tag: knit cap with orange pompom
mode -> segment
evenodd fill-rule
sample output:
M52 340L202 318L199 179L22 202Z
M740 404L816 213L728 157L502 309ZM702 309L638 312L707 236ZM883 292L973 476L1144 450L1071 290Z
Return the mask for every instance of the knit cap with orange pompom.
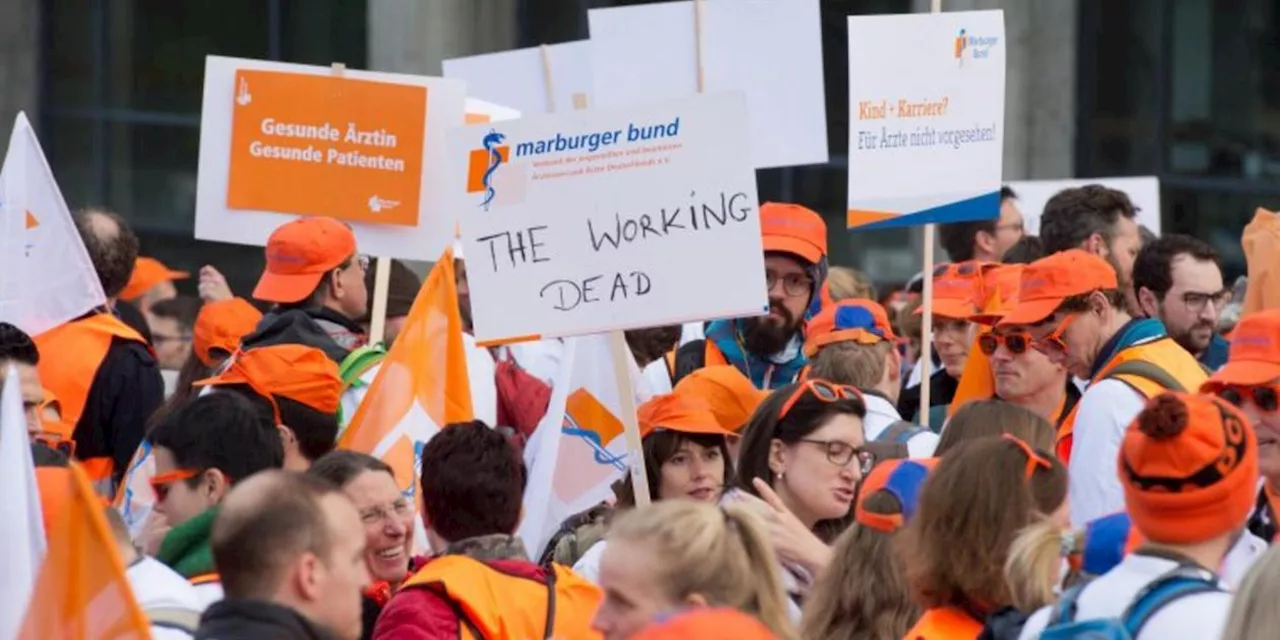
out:
M1237 530L1244 525L1255 504L1259 477L1257 441L1247 419L1237 408L1216 397L1168 392L1152 399L1129 426L1123 440L1118 461L1118 470L1128 510L1135 525L1145 538L1155 543L1188 544L1204 542Z

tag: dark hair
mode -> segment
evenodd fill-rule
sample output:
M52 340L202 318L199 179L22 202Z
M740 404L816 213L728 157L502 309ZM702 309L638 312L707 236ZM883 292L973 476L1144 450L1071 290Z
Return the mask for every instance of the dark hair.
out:
M976 237L979 232L995 233L998 220L993 219L943 224L938 227L939 240L952 262L961 262L973 260L975 256L975 249L974 245Z
M1023 407L997 399L967 402L956 411L943 430L934 455L940 457L961 444L975 439L1009 434L1027 443L1034 449L1054 450L1056 431L1051 423L1041 415Z
M527 474L519 454L504 436L479 420L446 426L427 443L421 455L422 507L432 529L447 541L454 542L483 535L513 534L519 523Z
M658 493L661 482L661 466L673 458L686 441L708 448L715 448L719 450L725 465L724 474L724 487L730 486L733 479L733 465L725 436L711 434L691 434L665 430L658 430L646 436L642 442L642 448L649 492L655 502L658 498ZM631 508L635 506L635 492L629 472L613 486L618 506L622 508Z
M299 553L310 552L323 559L328 559L333 541L329 521L321 501L325 496L336 493L337 489L325 481L294 472L276 471L272 473L272 482L257 486L251 503L220 511L213 525L210 545L222 586L228 598L267 598L274 592L283 569L295 561Z
M1007 250L1003 258L1004 264L1029 264L1045 257L1044 243L1039 236L1031 235L1025 235Z
M35 366L39 363L39 352L37 346L29 335L15 325L5 322L0 322L0 363L7 361L12 361L23 364Z
M150 313L155 316L176 320L183 331L190 332L194 326L199 311L203 303L201 299L190 296L176 296L176 297L158 301L151 305Z
M273 394L270 400L259 394L246 384L219 385L215 390L235 393L244 397L272 415L274 423L274 409L278 407L281 424L289 428L297 439L299 451L308 461L314 461L334 450L339 430L337 414L328 414L289 398Z
M269 409L256 405L240 394L228 393L213 393L196 398L173 410L152 428L147 438L156 447L163 447L170 451L178 468L199 470L218 469L233 482L238 482L260 471L282 467L284 457L282 444ZM194 487L199 477L186 481Z
M173 392L151 415L147 420L147 431L149 431L176 408L185 404L198 395L202 389L194 386L194 383L212 376L214 372L213 368L207 366L192 352L188 356L178 373Z
M639 367L643 368L647 364L663 358L668 353L678 348L682 330L682 325L671 325L624 331L625 338L629 348Z
M123 291L131 277L139 251L139 242L137 237L122 217L116 213L102 208L88 208L78 212L73 216L75 224L107 297L115 298ZM97 219L105 219L115 226L114 234L104 227L95 229Z
M381 460L370 455L348 450L335 450L317 459L307 471L307 475L325 480L329 482L338 488L342 488L357 477L366 472L384 472L390 475L395 476L392 468Z
M1109 247L1114 238L1115 228L1121 217L1134 219L1138 211L1126 193L1096 184L1081 187L1064 189L1052 197L1046 204L1040 220L1040 233L1047 255L1079 247L1094 234L1100 234Z
M1007 185L1002 185L1000 192L1000 200L1002 205L1006 200L1017 199L1018 197L1017 193L1012 188Z
M1145 288L1155 294L1158 299L1162 301L1173 285L1172 272L1172 264L1176 258L1182 255L1188 255L1198 262L1212 262L1220 267L1219 255L1212 246L1200 239L1185 235L1172 234L1159 237L1151 243L1143 246L1136 257L1133 270L1132 280L1135 293Z
M857 399L842 399L831 402L823 401L807 391L792 405L784 419L778 420L781 409L803 383L795 383L774 391L761 403L744 429L740 448L734 487L752 495L758 495L751 481L758 477L772 487L777 479L768 464L772 440L777 439L788 445L796 444L820 428L832 417L846 414L864 418L866 414L865 402ZM829 533L838 534L830 529L843 527L824 527L821 521L816 526Z

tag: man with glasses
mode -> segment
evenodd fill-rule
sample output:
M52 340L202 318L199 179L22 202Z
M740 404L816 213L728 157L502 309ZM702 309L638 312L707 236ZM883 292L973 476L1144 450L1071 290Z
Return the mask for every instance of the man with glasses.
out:
M1221 368L1227 361L1228 342L1218 334L1219 319L1226 304L1230 301L1231 291L1225 286L1217 252L1204 241L1189 236L1173 234L1160 237L1142 248L1136 260L1133 272L1133 282L1138 304L1145 317L1161 319L1170 337L1199 359L1211 371Z
M1127 312L1115 269L1106 260L1083 250L1074 249L1051 255L1025 267L1021 276L1018 303L998 324L999 329L1024 329L1035 347L1074 376L1090 381L1075 411L1059 425L1058 456L1069 463L1071 516L1075 526L1124 508L1123 490L1115 466L1119 444L1129 423L1143 408L1147 400L1167 390L1184 391L1197 389L1207 376L1195 358L1167 335L1161 322L1153 319L1133 319Z
M1249 522L1250 531L1267 542L1275 540L1278 532L1277 517L1280 512L1280 386L1280 310L1265 310L1245 316L1238 324L1232 339L1227 363L1201 386L1201 392L1215 394L1240 408L1250 422L1256 434L1259 454L1259 470L1266 483L1258 495L1257 506Z
M1003 260L1005 253L1023 237L1025 232L1024 217L1017 205L1017 195L1010 187L1004 186L1001 190L1000 216L995 219L944 224L938 230L940 242L952 262L963 262L973 260L984 262L999 262Z
M768 390L780 388L795 381L808 362L803 350L805 324L820 308L820 289L828 273L826 227L821 215L797 204L764 203L760 208L769 308L764 316L715 321L708 325L705 339L692 341L679 348L670 367L673 387L686 375L705 366L731 364L747 376L757 388ZM667 362L659 361L649 366L667 366Z
M256 331L242 339L242 349L279 344L299 344L320 349L345 372L348 358L359 358L363 352L356 351L367 343L367 337L359 321L368 312L369 298L366 282L369 258L358 253L354 232L344 223L330 218L304 217L280 226L269 237L266 248L266 267L253 293L253 297L277 305L263 317ZM349 386L343 394L340 418L343 425L351 418L368 388L367 384ZM370 369L360 378L370 384L376 369Z

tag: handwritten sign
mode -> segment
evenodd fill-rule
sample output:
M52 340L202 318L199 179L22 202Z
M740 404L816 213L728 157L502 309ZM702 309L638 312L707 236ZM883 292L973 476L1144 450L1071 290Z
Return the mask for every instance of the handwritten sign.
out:
M1006 46L1002 11L982 11L849 17L850 130L848 172L848 227L865 229L994 218L999 215L1003 143Z
M468 265L476 339L483 342L498 342L533 336L570 336L695 320L759 314L767 305L755 176L750 157L744 96L735 92L629 109L587 111L454 129L450 137L453 156L462 162L452 188L455 209L463 212L461 225Z
M446 196L447 128L464 123L464 84L443 79L349 70L340 77L324 67L210 56L206 60L196 211L196 238L261 246L276 227L299 215L336 217L352 224L362 253L419 260L438 254L451 242L457 214L449 210Z

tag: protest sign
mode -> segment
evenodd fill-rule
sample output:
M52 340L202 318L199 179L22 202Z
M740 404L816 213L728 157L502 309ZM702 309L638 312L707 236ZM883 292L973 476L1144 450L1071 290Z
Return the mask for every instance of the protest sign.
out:
M850 112L847 227L866 229L993 218L999 215L1003 144L1006 46L1002 11L981 11L899 15L855 16L848 17Z
M468 97L465 102L465 124L474 124L516 119L521 117L521 113L514 109L475 98Z
M477 341L492 343L530 337L568 336L713 318L761 314L767 305L755 176L749 157L745 99L735 92L620 110L591 110L455 129L450 135L452 157L458 159L450 193L461 220Z
M210 56L206 60L196 212L196 238L261 246L273 230L296 215L328 216L351 223L363 253L419 260L438 253L451 242L454 219L443 196L446 129L464 122L464 85L452 80L350 70L337 73L332 68Z
M694 2L673 2L589 10L593 107L613 107L689 96L698 92L743 91L747 98L750 138L749 155L755 168L764 168L825 163L828 157L819 0L704 0L700 14Z
M466 81L469 96L506 105L524 114L543 114L574 109L575 102L589 102L591 83L590 44L587 40L539 47L519 49L497 53L446 60L442 62L444 77Z
M1041 215L1047 202L1061 190L1095 184L1125 192L1138 209L1137 222L1159 235L1161 231L1160 191L1158 177L1149 176L1145 177L1121 177L1074 179L1012 181L1006 184L1016 193L1018 206L1023 213L1026 234L1039 235Z

